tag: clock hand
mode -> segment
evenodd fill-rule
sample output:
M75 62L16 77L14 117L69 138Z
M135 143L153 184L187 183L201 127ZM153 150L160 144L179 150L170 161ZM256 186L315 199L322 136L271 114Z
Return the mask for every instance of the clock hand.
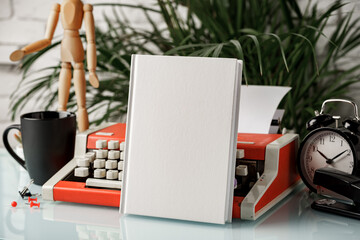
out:
M325 156L322 152L317 149L317 152L328 161L331 160Z
M326 162L329 164L333 163L335 159L339 157L344 154L344 153L350 151L348 150L349 149L345 150L337 155L331 159L327 160Z

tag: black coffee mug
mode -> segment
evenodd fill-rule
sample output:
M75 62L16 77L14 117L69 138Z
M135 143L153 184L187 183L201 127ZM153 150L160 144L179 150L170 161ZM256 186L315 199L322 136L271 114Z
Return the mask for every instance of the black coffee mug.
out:
M74 113L68 112L42 111L44 112L34 112L25 114L21 116L21 124L13 124L4 130L3 137L4 146L13 158L23 167L28 171L30 178L34 179L34 183L38 185L42 185L69 161L73 158L76 132L76 117ZM8 135L11 129L16 129L20 130L22 138L22 143L24 152L25 160L19 157L10 146L8 140Z

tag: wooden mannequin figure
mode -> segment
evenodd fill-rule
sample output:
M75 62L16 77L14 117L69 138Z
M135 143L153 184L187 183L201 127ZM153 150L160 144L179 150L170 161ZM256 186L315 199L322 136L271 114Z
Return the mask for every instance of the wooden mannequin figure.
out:
M85 74L83 62L84 58L84 49L78 33L84 18L87 43L87 62L89 74L89 81L92 86L96 88L99 86L99 81L95 71L97 63L95 40L95 35L94 20L92 12L93 7L89 4L83 5L82 0L63 0L62 5L56 3L53 7L47 23L45 38L28 45L21 49L13 52L10 56L10 60L17 61L21 59L26 55L40 50L50 45L55 31L60 13L61 17L61 22L64 29L64 33L61 45L61 69L59 79L58 98L59 104L58 111L66 111L66 106L68 101L71 82L71 65L74 69L73 73L75 92L77 100L78 110L77 114L78 118L78 127L80 132L84 131L89 128L88 114L86 108L86 89Z

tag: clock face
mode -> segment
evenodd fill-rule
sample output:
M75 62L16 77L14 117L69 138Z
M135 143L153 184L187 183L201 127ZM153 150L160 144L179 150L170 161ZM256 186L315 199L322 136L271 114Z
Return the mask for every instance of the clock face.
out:
M349 140L336 130L328 129L320 129L312 132L304 139L300 151L300 156L298 161L300 173L304 182L312 191L316 192L316 185L313 184L313 179L316 169L327 167L333 168L350 174L354 172L355 159L352 146L350 145Z

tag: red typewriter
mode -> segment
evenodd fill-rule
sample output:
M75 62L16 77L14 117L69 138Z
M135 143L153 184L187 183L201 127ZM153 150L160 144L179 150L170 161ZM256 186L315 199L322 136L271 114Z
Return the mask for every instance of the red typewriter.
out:
M124 149L126 125L122 123L110 123L76 135L75 151L74 158L69 162L42 186L44 200L71 202L78 203L119 207L122 182L122 174L125 158ZM238 133L236 168L234 187L233 218L238 218L252 220L256 219L289 194L300 181L295 164L296 154L298 147L298 134L244 134Z

